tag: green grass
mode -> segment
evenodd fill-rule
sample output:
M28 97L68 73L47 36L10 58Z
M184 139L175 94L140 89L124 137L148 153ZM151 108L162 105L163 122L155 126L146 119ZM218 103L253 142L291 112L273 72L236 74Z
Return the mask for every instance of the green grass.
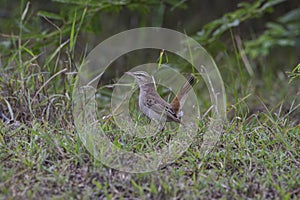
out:
M2 199L10 199L27 198L80 199L88 197L113 199L118 198L130 199L134 198L141 199L195 199L199 197L206 199L218 198L239 199L251 198L258 199L300 199L300 157L300 147L299 104L294 104L296 114L290 113L284 107L279 115L274 114L280 110L280 104L276 109L259 113L253 111L259 105L251 98L244 100L237 97L240 102L228 106L234 109L229 112L230 119L228 123L224 125L225 130L220 140L211 152L204 159L201 150L201 134L184 154L174 162L152 173L136 174L124 173L104 166L87 151L78 136L73 124L69 106L70 102L67 97L62 95L51 95L39 104L33 104L31 109L26 108L27 103L26 98L21 99L20 110L14 110L16 104L11 100L12 107L22 126L0 122L0 195ZM127 144L122 148L138 151L146 148L151 148L147 142L152 141L154 147L168 141L168 137L164 134L156 137L157 144L151 140L138 140L126 137ZM115 130L115 126L111 120L103 126L113 143L118 144L123 133ZM18 94L12 94L11 99L16 99ZM22 116L23 111L29 116Z
M0 158L0 194L2 199L34 198L73 199L91 198L122 199L170 199L194 199L198 198L207 199L217 198L230 199L244 199L248 198L261 199L298 199L300 195L299 185L300 175L300 147L299 105L297 96L290 98L295 100L293 104L287 100L269 110L271 106L263 105L267 108L258 111L259 104L250 97L240 99L237 95L238 102L229 107L228 115L230 120L224 126L225 131L211 153L204 157L200 150L203 134L199 134L190 147L182 156L173 163L151 173L134 174L121 172L104 166L87 151L78 136L72 121L68 98L62 95L50 95L37 106L28 111L30 116L26 118L21 116L19 110L18 117L22 121L18 124L7 124L0 121L0 143L1 147ZM114 124L111 120L101 126L113 141L117 144L123 133L116 131ZM147 145L147 140L136 140L129 138L124 148L137 151ZM269 93L274 98L285 94L283 84L288 82L284 81L279 83L272 83L274 88L279 84L283 93ZM159 140L166 140L166 133L155 138ZM285 85L293 92L294 85ZM56 101L46 101L55 97L57 97ZM41 111L49 109L50 114ZM228 93L233 92L229 88ZM60 112L54 108L59 108Z
M199 152L200 142L193 143L186 153L173 163L155 172L140 174L125 173L108 168L104 166L90 155L79 140L73 127L62 127L50 125L43 125L38 122L33 122L30 128L26 126L12 130L7 125L1 124L1 162L0 166L1 194L2 198L46 198L50 197L58 199L91 197L96 198L148 198L163 199L167 198L190 199L201 197L206 199L217 198L276 198L280 199L299 198L299 182L300 178L299 169L300 142L299 133L299 123L296 127L287 117L277 119L267 114L263 113L246 119L237 119L227 124L225 133L211 153L204 158Z

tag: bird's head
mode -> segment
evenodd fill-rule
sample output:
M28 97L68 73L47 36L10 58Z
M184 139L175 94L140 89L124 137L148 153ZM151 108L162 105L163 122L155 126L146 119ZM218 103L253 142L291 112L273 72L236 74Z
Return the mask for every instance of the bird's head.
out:
M126 72L126 74L131 76L135 78L139 86L142 86L148 84L153 84L153 81L152 76L150 76L147 72L143 71L137 71L133 72Z

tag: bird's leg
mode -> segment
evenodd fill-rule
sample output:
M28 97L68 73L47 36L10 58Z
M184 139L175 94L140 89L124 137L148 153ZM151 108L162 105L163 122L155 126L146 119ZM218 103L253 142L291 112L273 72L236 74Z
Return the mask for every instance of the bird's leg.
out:
M158 129L162 132L164 132L165 128L166 122L159 122Z

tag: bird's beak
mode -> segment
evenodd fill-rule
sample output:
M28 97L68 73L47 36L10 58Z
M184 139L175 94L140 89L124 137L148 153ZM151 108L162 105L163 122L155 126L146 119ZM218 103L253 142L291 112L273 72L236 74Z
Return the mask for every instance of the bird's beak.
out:
M125 72L125 74L132 76L134 76L132 72Z

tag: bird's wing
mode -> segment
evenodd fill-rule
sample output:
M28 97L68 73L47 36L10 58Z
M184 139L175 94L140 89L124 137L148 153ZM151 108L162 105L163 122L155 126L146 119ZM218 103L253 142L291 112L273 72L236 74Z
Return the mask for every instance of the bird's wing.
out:
M180 117L179 119L175 111L171 107L171 106L164 102L163 101L163 100L159 102L158 101L157 99L148 98L146 101L146 105L149 109L149 112L152 114L149 116L154 116L152 117L159 120L168 121L174 121L180 123Z

